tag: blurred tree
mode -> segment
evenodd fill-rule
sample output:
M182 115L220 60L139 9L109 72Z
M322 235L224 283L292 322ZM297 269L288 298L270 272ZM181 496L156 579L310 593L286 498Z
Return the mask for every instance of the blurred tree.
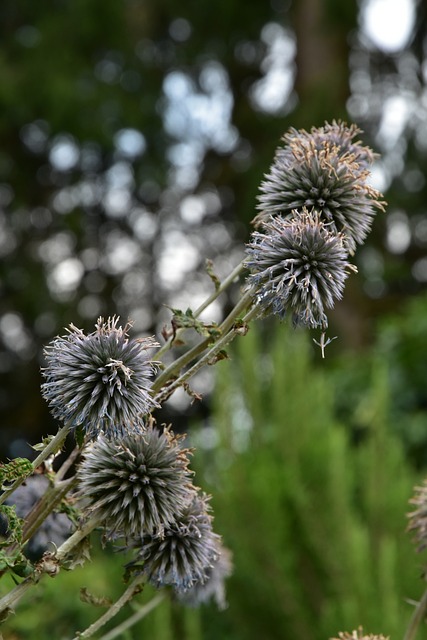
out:
M258 187L283 131L290 125L309 127L340 117L357 121L370 133L364 140L386 153L376 175L396 201L395 216L376 222L372 243L359 256L362 279L351 278L344 301L334 316L343 344L361 344L372 336L371 318L406 290L416 291L424 279L426 238L423 208L425 148L421 124L426 117L423 68L425 21L423 3L407 0L418 12L405 45L395 52L382 51L365 33L363 17L375 0L343 3L338 0L273 0L269 3L217 2L188 2L179 6L171 0L151 1L81 0L29 1L3 0L0 6L0 258L0 409L2 416L0 447L21 436L34 440L48 431L49 415L38 393L41 346L70 322L90 329L98 315L118 313L135 321L135 331L158 334L169 316L164 304L185 307L198 304L211 281L202 268L206 257L215 258L215 268L221 277L239 261L254 212ZM406 128L411 130L407 169L402 170L405 127L400 127L391 148L387 123L396 96L407 104L416 99L416 119L406 118ZM395 252L390 260L384 252L384 235L390 240L403 228L411 235L417 255ZM210 380L195 381L197 391L208 391ZM416 213L412 227L407 221L410 207ZM183 418L196 408L183 407Z

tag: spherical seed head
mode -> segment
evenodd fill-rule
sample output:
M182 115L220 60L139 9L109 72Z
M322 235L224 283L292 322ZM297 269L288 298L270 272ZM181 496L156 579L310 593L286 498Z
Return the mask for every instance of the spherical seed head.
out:
M299 147L303 146L310 147L313 143L316 151L320 151L330 148L335 148L338 155L343 158L347 158L351 157L362 171L370 168L375 159L378 157L368 146L362 145L362 141L354 139L363 132L354 124L348 126L345 122L332 120L332 124L325 122L324 127L312 127L309 133L305 129L298 130L291 128L282 138L283 146L278 148L277 153L282 154L288 153L293 158L292 148L295 148L298 154Z
M147 357L147 350L159 345L151 338L129 339L128 335L129 323L123 328L118 326L119 318L113 317L104 322L104 318L99 318L94 332L88 335L71 324L68 335L56 338L45 350L47 366L41 371L46 381L42 385L42 395L48 401L53 415L74 427L81 426L88 438L95 438L102 432L108 437L116 437L139 428L140 416L150 413L158 405L150 394L150 378L156 370L156 364Z
M217 558L220 537L212 531L212 518L208 512L208 497L204 494L195 494L191 502L187 504L179 519L164 531L163 535L151 536L144 536L138 544L136 561L131 564L136 568L142 562L141 571L146 574L149 582L157 588L169 585L173 587L177 593L185 592L195 584L206 580L208 571Z
M348 263L347 252L341 236L331 233L328 228L320 219L320 215L303 209L301 214L296 214L292 219L285 219L280 216L271 219L264 226L265 233L256 232L252 233L252 242L247 245L246 252L248 256L246 266L251 270L247 280L252 288L258 304L265 314L272 313L283 319L288 312L292 314L293 324L313 328L320 327L324 330L328 324L325 309L333 308L335 300L341 299L348 271L355 268Z
M71 521L65 513L54 511L47 516L38 529L25 546L23 552L30 560L35 561L39 560L46 551L53 550L54 545L59 546L70 536L74 528ZM15 510L18 517L25 519L33 507L44 494L49 486L49 481L47 477L43 475L37 474L29 477L5 500L5 504L10 506L15 505ZM0 533L7 536L7 522L5 518L0 524Z
M371 150L352 140L359 130L335 123L319 129L314 129L309 133L292 129L283 137L284 145L277 150L271 168L261 185L258 208L259 212L253 221L256 227L263 226L273 214L288 218L293 216L304 207L318 212L322 220L327 223L331 232L342 234L349 253L354 254L357 245L363 243L370 229L377 209L384 210L381 193L368 184L369 168L374 156Z
M414 497L410 500L411 504L415 505L415 510L408 515L409 522L408 525L408 531L414 532L414 541L417 546L416 550L421 553L427 546L427 480L425 480L422 486L416 486L414 489L415 493Z
M201 604L204 604L212 600L216 603L217 607L221 610L225 609L227 605L225 594L225 579L231 575L232 569L232 553L220 543L217 551L218 557L206 571L206 579L195 583L191 588L184 592L177 592L176 598L180 604L192 607L197 607Z
M388 635L386 638L383 634L378 635L374 634L365 634L362 628L357 629L350 633L348 632L340 632L338 638L332 638L329 640L389 640Z
M192 472L188 469L189 457L189 450L181 446L181 439L173 434L167 427L162 432L151 424L141 428L141 434L130 434L118 440L112 440L102 437L88 447L78 472L79 480L79 492L82 497L88 514L98 517L105 528L108 537L138 538L144 535L161 534L166 527L174 523L180 516L195 492L191 482Z

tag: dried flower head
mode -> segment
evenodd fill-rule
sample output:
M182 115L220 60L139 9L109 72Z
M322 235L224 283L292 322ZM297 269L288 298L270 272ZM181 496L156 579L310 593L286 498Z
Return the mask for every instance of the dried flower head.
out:
M30 560L35 561L39 560L46 551L53 550L53 545L60 546L71 534L74 528L72 523L66 514L58 511L53 511L47 516L33 536L29 540L24 549L24 553ZM15 509L17 516L25 520L26 517L38 501L45 493L49 485L49 481L47 477L40 474L29 476L5 501L5 504L10 506L15 505ZM0 535L7 535L8 527L8 521L3 515L0 519Z
M254 232L246 250L248 257L245 264L251 270L247 280L252 287L258 303L265 313L277 314L283 319L287 312L291 313L294 325L326 328L328 324L325 309L331 309L334 305L334 301L341 299L348 270L356 270L347 260L347 253L340 235L333 234L316 213L310 213L304 208L301 214L287 220L279 216L271 219L264 226L265 233Z
M217 607L221 610L225 609L227 605L225 594L225 579L231 575L232 569L232 557L231 552L220 544L217 553L217 559L206 571L206 577L204 581L196 582L191 588L184 592L177 592L176 598L181 604L197 608L200 604L204 604L212 600L216 603Z
M415 495L410 501L411 504L415 505L415 510L408 515L409 520L408 531L415 532L414 541L417 545L417 551L422 552L427 546L427 480L424 480L423 485L414 487Z
M334 148L339 156L345 159L351 156L358 166L360 170L370 169L374 161L378 156L367 146L363 145L361 141L355 139L359 134L364 133L354 124L348 125L341 121L336 122L334 119L330 125L327 121L323 127L312 127L309 133L305 129L297 130L293 127L282 137L283 147L279 147L277 154L283 154L284 158L288 154L289 160L293 161L294 155L292 149L305 145L308 149L313 144L317 151L321 151L330 148Z
M162 534L164 527L169 526L182 514L187 503L191 500L194 490L191 480L192 473L188 468L188 458L189 450L181 447L181 438L174 435L170 429L159 430L151 424L141 428L141 434L130 434L118 440L111 440L101 437L89 446L79 469L79 493L82 497L88 513L100 519L110 537L124 536L128 538L136 538L150 534Z
M54 339L45 350L47 366L41 371L46 380L42 385L42 394L49 404L53 415L73 427L81 426L88 437L95 438L102 432L108 437L116 437L139 428L140 417L152 411L158 405L150 394L151 383L149 379L156 370L156 363L149 359L146 352L158 344L151 338L129 339L128 332L131 324L127 324L124 328L118 326L119 318L113 317L104 322L104 318L99 318L94 332L88 335L71 324L68 335Z
M340 632L338 638L332 638L329 640L389 640L388 636L386 637L381 634L380 635L368 634L364 634L362 627L358 627L360 628L350 633L348 632Z
M273 214L291 218L304 207L310 210L316 210L331 232L343 234L348 252L353 255L357 244L363 243L371 227L372 221L377 209L384 210L382 195L367 182L370 173L369 168L374 156L371 150L353 141L358 129L335 123L319 129L312 129L311 133L291 129L283 138L284 145L277 150L271 168L261 185L258 208L259 212L253 221L256 227L265 225Z
M141 564L140 570L147 575L148 581L157 588L170 585L179 593L190 589L194 584L204 582L207 578L207 573L212 564L216 562L220 537L212 531L212 518L208 512L208 497L204 494L195 494L191 502L187 504L179 519L164 531L163 535L151 536L144 536L136 546L137 550L136 560L129 566L138 571Z

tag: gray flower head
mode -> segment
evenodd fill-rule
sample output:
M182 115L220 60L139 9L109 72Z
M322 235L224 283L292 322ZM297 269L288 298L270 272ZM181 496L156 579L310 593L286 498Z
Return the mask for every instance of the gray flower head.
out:
M99 318L94 332L88 335L71 324L68 335L55 338L45 349L47 366L41 371L46 381L42 385L42 394L49 404L53 415L73 427L81 426L88 438L95 438L102 432L108 437L116 437L139 429L140 416L150 413L158 405L150 394L150 378L156 370L157 363L150 360L146 351L158 345L154 338L128 339L129 322L124 328L118 326L119 318L113 317L104 322L104 318Z
M212 600L216 603L217 607L221 610L225 609L227 605L225 594L225 579L231 575L232 569L232 553L220 544L217 552L218 557L206 571L206 577L204 581L196 582L191 588L184 592L177 592L176 597L177 601L184 605L192 607L197 607L201 604L205 604Z
M414 532L414 541L417 546L417 551L422 552L427 546L427 480L424 480L423 485L415 487L415 495L411 498L410 503L415 505L415 510L408 515L409 520L408 531Z
M202 493L194 495L192 501L188 503L179 519L164 531L163 535L151 536L144 536L135 546L137 550L136 560L129 566L135 571L141 570L147 577L149 582L157 588L170 585L179 593L190 589L194 584L203 582L207 579L209 569L217 560L220 537L212 531L212 518L208 512L208 496Z
M141 428L141 434L130 434L118 440L111 440L101 437L88 447L78 472L79 482L79 493L82 497L87 513L98 518L105 528L109 537L137 538L147 534L162 534L164 528L174 523L181 515L192 498L194 490L191 480L192 472L188 469L189 457L189 450L181 446L181 438L174 435L168 427L161 431L150 424Z
M30 560L35 561L39 560L46 551L55 549L53 545L60 546L71 534L74 528L73 524L66 514L58 511L53 511L46 518L35 533L29 540L24 549L24 553ZM29 476L5 501L5 504L10 506L15 505L15 510L18 517L25 519L31 510L38 501L45 493L50 484L48 478L40 474ZM7 518L1 514L0 519L0 535L7 535L8 525Z
M370 149L362 146L352 140L359 130L334 123L319 129L314 129L309 133L292 129L283 138L284 145L277 150L272 166L261 185L258 208L259 212L253 221L256 227L264 226L273 214L288 218L292 217L304 208L317 211L323 222L327 223L331 232L342 234L349 254L354 254L357 245L363 243L371 227L376 210L384 210L382 195L367 182L370 173L369 168L374 156Z
M361 140L354 140L359 134L363 133L356 125L352 124L349 126L343 122L334 120L330 125L327 121L323 127L312 127L309 133L305 129L298 130L291 128L282 138L283 146L277 150L277 154L292 161L295 153L298 155L300 147L304 147L308 150L313 145L318 152L328 149L335 149L338 156L344 159L351 159L359 166L354 168L356 171L358 167L360 171L369 170L374 161L378 156L368 146L362 145Z
M339 632L338 638L332 638L329 640L390 640L389 636L385 636L381 634L377 635L378 634L370 634L364 633L363 628L359 627L358 629L351 632Z
M348 261L348 255L341 236L331 233L328 228L320 219L320 215L303 209L300 215L296 211L293 218L284 219L280 216L273 218L264 226L265 233L254 232L246 250L248 258L245 265L251 270L246 282L252 287L258 304L265 314L272 313L283 319L288 312L292 314L293 324L314 328L319 327L326 330L328 322L325 310L333 308L335 300L341 299L348 270L356 270Z

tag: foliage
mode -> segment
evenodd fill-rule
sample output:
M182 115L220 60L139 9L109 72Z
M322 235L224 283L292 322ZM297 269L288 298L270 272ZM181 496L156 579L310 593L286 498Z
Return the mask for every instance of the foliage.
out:
M337 420L334 399L334 375L313 369L308 343L299 332L284 328L267 336L260 330L250 332L230 361L222 363L217 382L213 423L221 443L217 454L206 453L204 463L215 494L214 504L225 539L233 551L236 570L229 588L229 609L225 616L232 639L247 640L260 637L320 640L336 634L338 629L364 628L396 638L402 636L411 612L406 600L419 597L419 568L407 534L405 514L417 475L405 457L404 447L393 431L387 372L380 358L372 362L365 389L358 389L359 404L363 405L364 439L354 444L350 424Z
M375 343L372 348L363 350L358 353L341 353L331 365L334 384L336 388L335 403L339 417L347 421L351 429L353 438L357 441L365 438L366 428L364 419L365 409L364 396L369 393L370 383L370 370L377 359L383 363L388 387L390 391L389 398L391 420L390 429L403 442L407 455L418 468L425 469L427 464L425 423L427 419L427 399L425 383L427 372L425 356L427 345L427 298L425 294L419 294L395 311L379 319L376 324Z

